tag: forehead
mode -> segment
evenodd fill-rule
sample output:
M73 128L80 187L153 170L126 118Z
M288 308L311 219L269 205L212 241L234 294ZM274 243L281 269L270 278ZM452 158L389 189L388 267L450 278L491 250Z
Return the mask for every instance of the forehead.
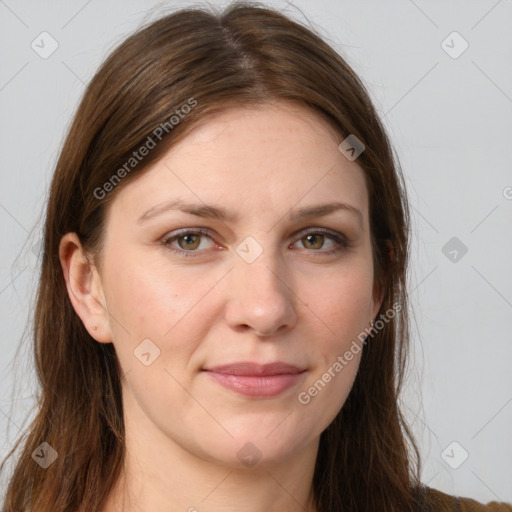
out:
M260 137L269 139L277 137L281 138L298 137L308 132L318 133L319 138L329 137L333 140L341 139L339 134L332 124L317 112L312 109L288 100L277 100L253 105L233 105L206 117L191 130L187 136L190 143L205 143L210 142L223 131L244 125L252 131L256 131L259 128L266 128L260 133ZM244 134L239 132L239 136Z
M327 121L311 110L291 103L282 102L248 107L231 107L205 119L176 144L155 164L146 170L135 180L122 189L111 207L128 218L162 202L176 199L224 205L226 209L243 216L244 209L256 215L261 209L278 216L294 206L298 207L320 202L345 201L358 207L366 218L367 197L364 173L355 161L349 161L337 148L343 138Z

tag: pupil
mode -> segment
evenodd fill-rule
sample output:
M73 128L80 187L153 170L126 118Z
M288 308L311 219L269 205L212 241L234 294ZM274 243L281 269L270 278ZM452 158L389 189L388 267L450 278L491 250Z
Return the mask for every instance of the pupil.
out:
M312 245L317 245L320 238L322 238L323 235L317 235L311 234L313 235L307 235L308 243L312 243ZM315 242L316 240L316 244ZM320 244L321 246L321 243Z
M194 247L195 243L194 242L194 238L198 235L189 234L188 235L184 235L182 238L184 242L185 246L190 247Z

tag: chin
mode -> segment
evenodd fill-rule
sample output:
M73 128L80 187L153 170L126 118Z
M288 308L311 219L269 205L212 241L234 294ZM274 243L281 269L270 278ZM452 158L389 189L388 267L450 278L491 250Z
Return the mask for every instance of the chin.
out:
M244 430L240 430L238 434L232 438L224 431L220 437L215 438L206 434L201 449L202 457L215 463L232 468L263 469L272 467L285 461L300 451L300 441L297 437L289 439L278 434L277 430L269 435L267 431L257 428L253 424Z

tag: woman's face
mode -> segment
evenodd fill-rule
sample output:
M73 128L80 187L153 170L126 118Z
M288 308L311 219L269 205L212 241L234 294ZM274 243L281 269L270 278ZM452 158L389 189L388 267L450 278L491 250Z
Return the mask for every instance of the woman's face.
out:
M346 400L358 368L362 351L353 350L350 362L344 355L376 315L380 304L373 298L373 269L369 227L367 192L362 170L337 149L342 138L312 112L285 102L248 109L230 108L196 128L139 178L121 189L109 208L100 283L108 312L107 325L124 375L123 392L125 421L156 439L163 453L167 442L207 460L231 466L278 463L317 441L322 431L330 424ZM231 376L206 370L239 362L264 364L282 362L297 367L302 373L265 377ZM351 208L322 208L337 202ZM346 363L336 370L340 356Z

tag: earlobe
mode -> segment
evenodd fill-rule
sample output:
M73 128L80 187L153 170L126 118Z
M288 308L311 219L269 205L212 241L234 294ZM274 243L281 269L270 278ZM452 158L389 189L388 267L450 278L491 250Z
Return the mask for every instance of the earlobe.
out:
M73 307L91 336L100 343L110 343L112 339L107 307L102 286L101 279L95 266L90 262L82 248L79 238L76 233L67 233L61 240L59 250L59 256L66 284L68 295Z

